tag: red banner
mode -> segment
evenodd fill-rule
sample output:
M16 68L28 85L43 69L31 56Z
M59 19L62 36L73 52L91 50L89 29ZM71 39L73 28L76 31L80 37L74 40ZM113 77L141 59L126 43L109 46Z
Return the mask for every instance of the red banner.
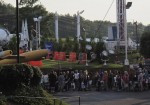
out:
M54 52L54 60L62 60L62 61L66 60L66 53L64 52Z
M34 66L38 66L39 67L43 65L42 60L38 61L29 61L28 64Z
M54 58L52 59L56 60L59 60L59 52L54 52Z
M64 61L66 60L66 53L64 52L59 52L59 60Z
M69 62L76 62L76 53L75 52L71 52L69 55Z

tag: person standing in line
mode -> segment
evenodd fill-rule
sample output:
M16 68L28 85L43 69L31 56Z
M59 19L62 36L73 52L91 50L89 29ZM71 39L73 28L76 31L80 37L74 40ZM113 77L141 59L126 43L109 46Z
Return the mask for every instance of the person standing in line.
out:
M49 80L50 86L50 90L52 93L55 92L55 87L57 79L57 78L54 71L52 71L49 75Z
M106 92L108 89L108 74L106 70L103 75L102 79L104 82L104 88Z
M65 74L65 88L64 86L66 92L67 91L69 90L70 76L69 78L69 72L68 70Z
M126 92L129 88L129 76L127 71L125 71L122 79L123 79L123 88Z
M60 72L60 75L58 77L58 91L63 91L64 87L65 81L64 73Z
M80 89L79 88L79 74L77 69L74 74L75 87L76 90Z
M112 90L113 84L113 74L110 69L108 76L108 87L111 91Z
M143 91L143 75L142 71L139 71L138 79L140 88L140 91Z

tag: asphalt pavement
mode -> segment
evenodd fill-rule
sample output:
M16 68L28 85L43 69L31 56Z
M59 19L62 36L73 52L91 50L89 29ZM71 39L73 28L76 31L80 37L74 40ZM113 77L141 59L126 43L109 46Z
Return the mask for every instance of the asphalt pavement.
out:
M104 90L104 92L92 91L70 91L66 92L59 92L54 94L54 96L61 99L65 101L71 105L79 105L79 96L80 98L80 105L150 105L150 91L136 92L119 92L109 91L105 92Z

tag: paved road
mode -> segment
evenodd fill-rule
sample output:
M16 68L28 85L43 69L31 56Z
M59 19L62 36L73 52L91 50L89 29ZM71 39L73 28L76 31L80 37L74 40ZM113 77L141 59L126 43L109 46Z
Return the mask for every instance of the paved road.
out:
M80 91L81 92L75 91L71 91L73 92L60 92L55 94L54 96L55 96L59 98L67 97L69 99L62 99L64 100L70 104L71 105L79 105L78 100L78 97L75 96L80 96L81 98L81 103L80 105L150 105L150 91L138 92L115 92L111 91L107 92L88 91L84 92Z

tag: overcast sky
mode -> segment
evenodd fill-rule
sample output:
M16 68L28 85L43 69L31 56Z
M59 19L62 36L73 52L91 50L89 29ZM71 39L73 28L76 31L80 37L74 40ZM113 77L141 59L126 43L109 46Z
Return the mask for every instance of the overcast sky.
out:
M109 7L113 0L39 0L38 4L42 3L41 4L48 10L46 11L52 12L56 12L56 10L58 14L68 14L72 15L77 13L77 11L81 11L84 10L84 13L80 15L86 19L91 20L103 20L104 17ZM144 23L142 24L146 25L150 24L150 0L126 0L126 2L133 2L132 6L131 8L127 10L127 21L130 22L136 21L139 22ZM112 22L116 22L116 0L114 0L114 2L106 18L104 19ZM12 4L14 7L16 3L16 0L4 0L4 2Z

